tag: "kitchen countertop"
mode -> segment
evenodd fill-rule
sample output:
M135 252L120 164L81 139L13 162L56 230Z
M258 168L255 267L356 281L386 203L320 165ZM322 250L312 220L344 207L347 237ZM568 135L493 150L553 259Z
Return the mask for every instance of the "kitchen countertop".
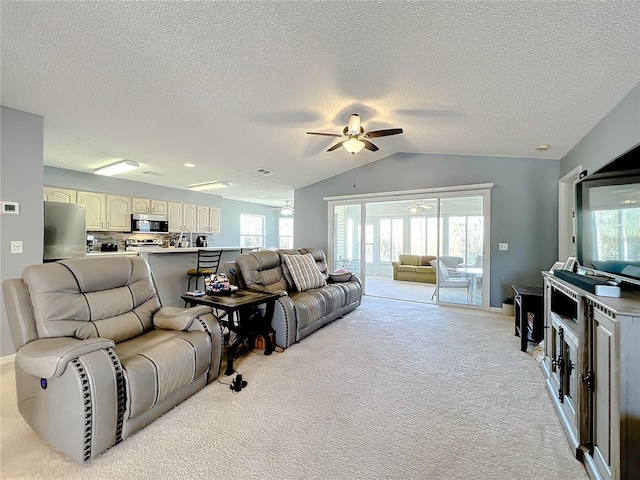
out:
M87 257L102 256L125 255L133 256L137 256L137 252L133 251L129 251L120 250L116 251L97 251L85 253Z
M240 247L229 246L231 247L190 247L184 248L176 247L148 249L149 250L143 250L142 253L149 254L159 254L182 253L196 252L199 250L212 251L217 250L228 251L239 250L242 248Z

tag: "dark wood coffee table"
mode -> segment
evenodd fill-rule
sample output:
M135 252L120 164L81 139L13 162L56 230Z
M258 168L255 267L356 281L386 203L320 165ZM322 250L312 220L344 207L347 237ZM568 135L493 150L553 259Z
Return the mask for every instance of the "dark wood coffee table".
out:
M251 349L257 335L262 335L265 340L265 355L270 355L274 348L271 341L271 333L276 332L270 327L274 309L275 301L280 295L276 294L255 292L250 290L238 290L230 295L207 295L200 297L186 295L180 296L188 305L203 305L211 307L214 315L220 323L236 334L236 339L227 352L227 362L225 375L230 375L234 373L233 362L238 346L247 340ZM262 304L266 304L266 310L263 316L257 308ZM222 315L217 311L223 310Z

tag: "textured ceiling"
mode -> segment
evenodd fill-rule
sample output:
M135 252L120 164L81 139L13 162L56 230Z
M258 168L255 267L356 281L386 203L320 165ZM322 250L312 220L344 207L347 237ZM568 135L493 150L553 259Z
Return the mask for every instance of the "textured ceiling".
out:
M337 139L306 135L306 131L342 132L350 113L358 113L366 130L403 127L405 134L374 140L380 151L356 154L357 166L400 152L415 152L560 159L640 81L640 7L638 2L421 2L399 1L371 2L43 2L1 1L1 104L45 117L45 164L87 172L121 158L136 160L143 167L120 178L180 188L210 180L227 180L232 187L211 192L225 197L277 206L293 196L291 191L353 168L352 158L344 149L324 152ZM267 177L254 173L259 167L275 172ZM548 152L535 151L537 144L550 144ZM197 168L184 168L185 161L197 164Z

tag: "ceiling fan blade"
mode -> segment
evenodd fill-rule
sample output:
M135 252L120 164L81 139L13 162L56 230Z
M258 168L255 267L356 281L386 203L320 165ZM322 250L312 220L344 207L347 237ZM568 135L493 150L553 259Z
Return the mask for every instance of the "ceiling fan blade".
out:
M395 128L391 129L387 129L368 132L364 134L364 137L371 138L381 137L386 136L394 135L403 133L403 129L401 128Z
M380 149L375 145L369 141L363 138L359 139L364 143L364 148L365 148L371 151L376 151Z
M313 132L306 132L307 134L324 136L337 137L342 137L342 135L340 134L327 133Z
M343 145L344 141L343 141L334 145L327 150L327 152L333 151L337 149Z

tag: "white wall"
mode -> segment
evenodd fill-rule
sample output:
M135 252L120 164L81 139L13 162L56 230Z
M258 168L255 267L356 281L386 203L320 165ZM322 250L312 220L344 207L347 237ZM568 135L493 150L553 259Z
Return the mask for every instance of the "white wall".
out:
M0 267L1 279L19 277L26 265L42 263L43 241L43 207L42 196L43 174L43 117L0 106L0 200L5 201L14 201L19 203L19 215L0 215ZM15 352L9 330L8 322L2 297L0 332L0 355L4 356ZM10 254L10 241L19 240L23 242L23 254Z

